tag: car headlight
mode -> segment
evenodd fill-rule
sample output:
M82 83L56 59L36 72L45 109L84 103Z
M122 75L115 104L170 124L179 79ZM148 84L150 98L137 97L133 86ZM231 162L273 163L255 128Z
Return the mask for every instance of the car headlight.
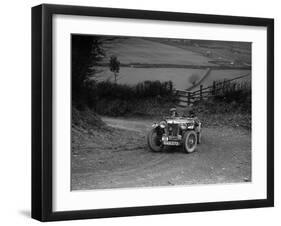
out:
M163 128L162 129L166 127L166 122L165 121L161 121L159 125L161 127L159 128Z
M152 126L154 128L156 128L158 125L158 123L153 123Z
M188 124L187 127L189 129L194 129L194 125L192 124Z

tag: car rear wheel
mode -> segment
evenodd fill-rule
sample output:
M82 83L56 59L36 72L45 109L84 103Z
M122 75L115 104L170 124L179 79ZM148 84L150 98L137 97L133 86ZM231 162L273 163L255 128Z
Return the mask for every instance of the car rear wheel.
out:
M161 140L162 138L162 136L155 128L153 129L148 133L147 137L147 141L149 149L154 152L158 152L162 151L163 147Z
M197 146L197 135L194 131L190 130L192 131L188 131L184 134L183 141L183 147L185 152L190 153L194 152Z

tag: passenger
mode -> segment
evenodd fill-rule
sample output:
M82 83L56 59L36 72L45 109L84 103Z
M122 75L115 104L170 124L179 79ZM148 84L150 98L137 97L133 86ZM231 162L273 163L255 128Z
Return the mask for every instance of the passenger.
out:
M193 104L189 104L184 111L183 117L189 117L194 118L195 117L195 113L194 109Z

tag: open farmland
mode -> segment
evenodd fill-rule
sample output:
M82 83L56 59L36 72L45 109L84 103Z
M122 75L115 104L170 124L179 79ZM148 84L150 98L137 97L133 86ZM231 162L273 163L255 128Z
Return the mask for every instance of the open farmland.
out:
M158 39L150 38L147 40L158 42L175 47L182 48L180 49L191 51L198 54L202 56L207 56L212 59L216 59L225 60L238 63L238 64L251 65L251 43L247 42L241 42L221 41L199 40L192 40L170 39Z
M152 80L167 81L171 80L177 89L185 89L193 85L188 80L192 74L197 74L199 79L201 78L205 70L199 69L193 69L171 68L137 68L121 67L119 75L118 83L131 85L148 80ZM102 79L109 79L112 81L114 80L112 74L108 68L98 68L103 70L100 77Z
M201 65L210 66L215 65L208 62L210 59L199 54L188 50L181 49L177 47L172 46L153 41L145 40L141 38L116 38L112 39L103 41L103 46L107 55L103 60L103 62L108 63L111 55L116 55L121 63L130 64L136 63L141 64L164 64Z
M251 71L249 70L212 70L208 76L202 81L201 85L203 85L203 87L207 87L212 85L213 83L213 81L219 81L228 80L236 78L240 76L247 75L249 72L249 76L244 77L238 80L240 82L247 81L251 81ZM197 86L197 88L195 90L199 88Z
M103 48L105 49L106 55L99 64L95 67L100 73L96 75L99 81L104 80L109 80L114 81L114 75L110 70L108 64L111 56L116 56L121 64L117 81L121 84L127 84L131 85L148 80L153 81L157 80L162 81L173 81L175 89L187 89L193 86L190 77L196 75L198 81L202 80L206 68L210 67L213 70L201 81L204 87L211 85L214 80L223 80L232 79L250 72L250 70L242 70L238 68L224 69L225 65L217 64L215 59L226 60L233 60L243 55L246 63L250 63L251 54L249 53L250 49L245 48L242 52L241 48L245 45L251 46L245 42L239 45L231 42L216 42L215 44L209 43L200 44L200 46L194 45L186 45L185 42L176 42L165 39L152 39L132 37L104 37L103 41ZM211 56L205 56L204 54L208 49L211 50ZM216 43L218 46L216 49Z

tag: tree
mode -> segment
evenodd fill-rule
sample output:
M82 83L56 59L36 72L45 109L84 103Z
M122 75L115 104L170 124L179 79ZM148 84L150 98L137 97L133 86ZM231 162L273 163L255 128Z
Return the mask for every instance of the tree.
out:
M120 63L117 58L116 56L111 56L110 59L110 65L109 63L110 71L112 71L114 73L114 77L115 83L117 83L117 79L120 68Z
M189 77L189 81L193 86L196 85L197 82L199 78L198 74L193 74Z
M87 104L90 108L93 103L93 93L94 89L93 88L95 81L92 77L96 72L94 64L99 61L103 58L105 54L102 45L101 37L96 36L80 35L72 35L71 39L71 43L72 47L71 51L72 63L71 61L72 84L72 100L77 104L82 106Z

